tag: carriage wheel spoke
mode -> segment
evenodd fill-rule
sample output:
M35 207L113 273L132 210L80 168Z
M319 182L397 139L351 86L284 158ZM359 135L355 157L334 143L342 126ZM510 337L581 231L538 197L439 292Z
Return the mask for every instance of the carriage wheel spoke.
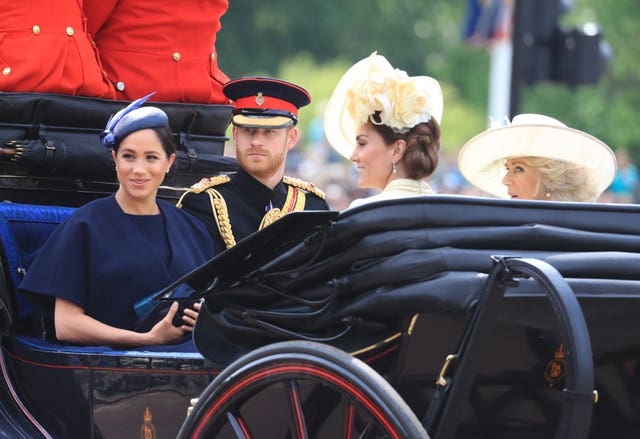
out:
M380 434L377 428L378 424L371 416L366 419L359 418L357 410L357 406L347 399L347 406L345 410L344 439L350 439L354 437L358 439L363 439L371 436L372 434L376 437L376 433Z
M359 437L359 439L363 439L367 437L372 430L373 428L373 420L370 420L363 429L361 434Z
M289 381L289 400L292 411L294 424L294 430L296 433L295 437L299 439L308 439L308 433L301 402L300 394L297 381L293 379Z
M236 417L233 413L227 411L226 415L227 419L238 439L251 439L251 436L246 425L240 416Z
M391 389L383 378L363 363L344 352L328 346L305 342L280 342L257 349L231 365L210 383L192 413L197 417L190 417L179 432L179 439L197 439L220 438L249 439L256 435L288 439L333 438L347 439L388 437L398 439L407 437L424 438L428 437L419 421L400 397ZM397 418L397 412L408 415Z
M352 403L348 402L347 405L345 417L345 426L344 435L345 439L351 439L353 432L355 412L355 408Z

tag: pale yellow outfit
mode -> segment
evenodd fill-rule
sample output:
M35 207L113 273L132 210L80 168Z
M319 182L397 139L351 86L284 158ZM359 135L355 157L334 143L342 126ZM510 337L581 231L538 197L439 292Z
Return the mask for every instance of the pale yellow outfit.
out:
M377 201L416 196L421 195L429 195L435 193L428 183L422 180L404 179L395 179L388 183L381 193L365 198L357 199L353 200L349 206L351 208Z

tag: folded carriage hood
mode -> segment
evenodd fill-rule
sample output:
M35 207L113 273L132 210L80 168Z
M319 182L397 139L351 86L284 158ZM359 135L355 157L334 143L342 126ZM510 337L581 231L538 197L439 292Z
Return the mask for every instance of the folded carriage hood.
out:
M417 313L442 313L463 316L472 311L496 256L532 257L548 261L565 277L583 303L588 320L592 317L600 320L589 323L595 327L615 316L620 324L631 325L631 330L640 332L640 324L630 316L640 309L640 206L628 205L515 201L471 197L437 195L379 202L344 211L331 218L321 218L315 211L287 219L301 228L297 234L287 235L285 223L252 234L233 251L224 252L177 283L188 283L197 295L206 296L206 304L195 330L196 344L205 356L224 363L251 349L275 340L298 338L319 339L352 351L401 330L410 316ZM553 325L553 316L543 307L529 306L532 300L544 301L544 296L533 282L523 279L519 287L508 290L504 309L522 309L518 315L505 311L503 318L544 327ZM310 218L308 233L304 233L303 218Z

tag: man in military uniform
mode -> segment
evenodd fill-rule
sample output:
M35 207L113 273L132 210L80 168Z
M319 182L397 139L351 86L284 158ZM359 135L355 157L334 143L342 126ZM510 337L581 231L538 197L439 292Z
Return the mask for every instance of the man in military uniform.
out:
M324 193L308 182L284 176L286 153L295 146L298 138L297 122L299 108L310 103L311 99L306 90L294 84L271 78L248 77L229 81L223 88L224 94L236 104L232 114L233 136L240 170L231 175L221 175L203 179L191 187L181 198L178 205L202 220L207 226L213 238L216 253L233 246L240 240L280 218L289 212L300 210L328 210Z

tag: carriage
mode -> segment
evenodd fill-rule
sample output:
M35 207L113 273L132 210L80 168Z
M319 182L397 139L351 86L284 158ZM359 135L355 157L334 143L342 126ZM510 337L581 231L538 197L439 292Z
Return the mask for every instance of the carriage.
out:
M293 212L199 267L157 294L156 301L206 298L193 334L197 352L176 352L164 346L142 350L118 350L107 347L63 345L50 341L37 306L15 290L38 250L52 230L80 204L112 192L116 185L108 154L96 139L103 124L123 103L90 98L27 93L1 93L0 98L0 237L1 241L0 324L2 328L0 414L0 433L6 437L107 438L113 437L200 438L333 438L337 437L446 438L636 438L640 432L640 206L626 205L517 201L447 195L437 195L379 202L340 212ZM157 104L167 112L179 145L177 168L159 195L176 201L183 188L205 175L233 171L237 164L222 155L231 108L223 105Z

